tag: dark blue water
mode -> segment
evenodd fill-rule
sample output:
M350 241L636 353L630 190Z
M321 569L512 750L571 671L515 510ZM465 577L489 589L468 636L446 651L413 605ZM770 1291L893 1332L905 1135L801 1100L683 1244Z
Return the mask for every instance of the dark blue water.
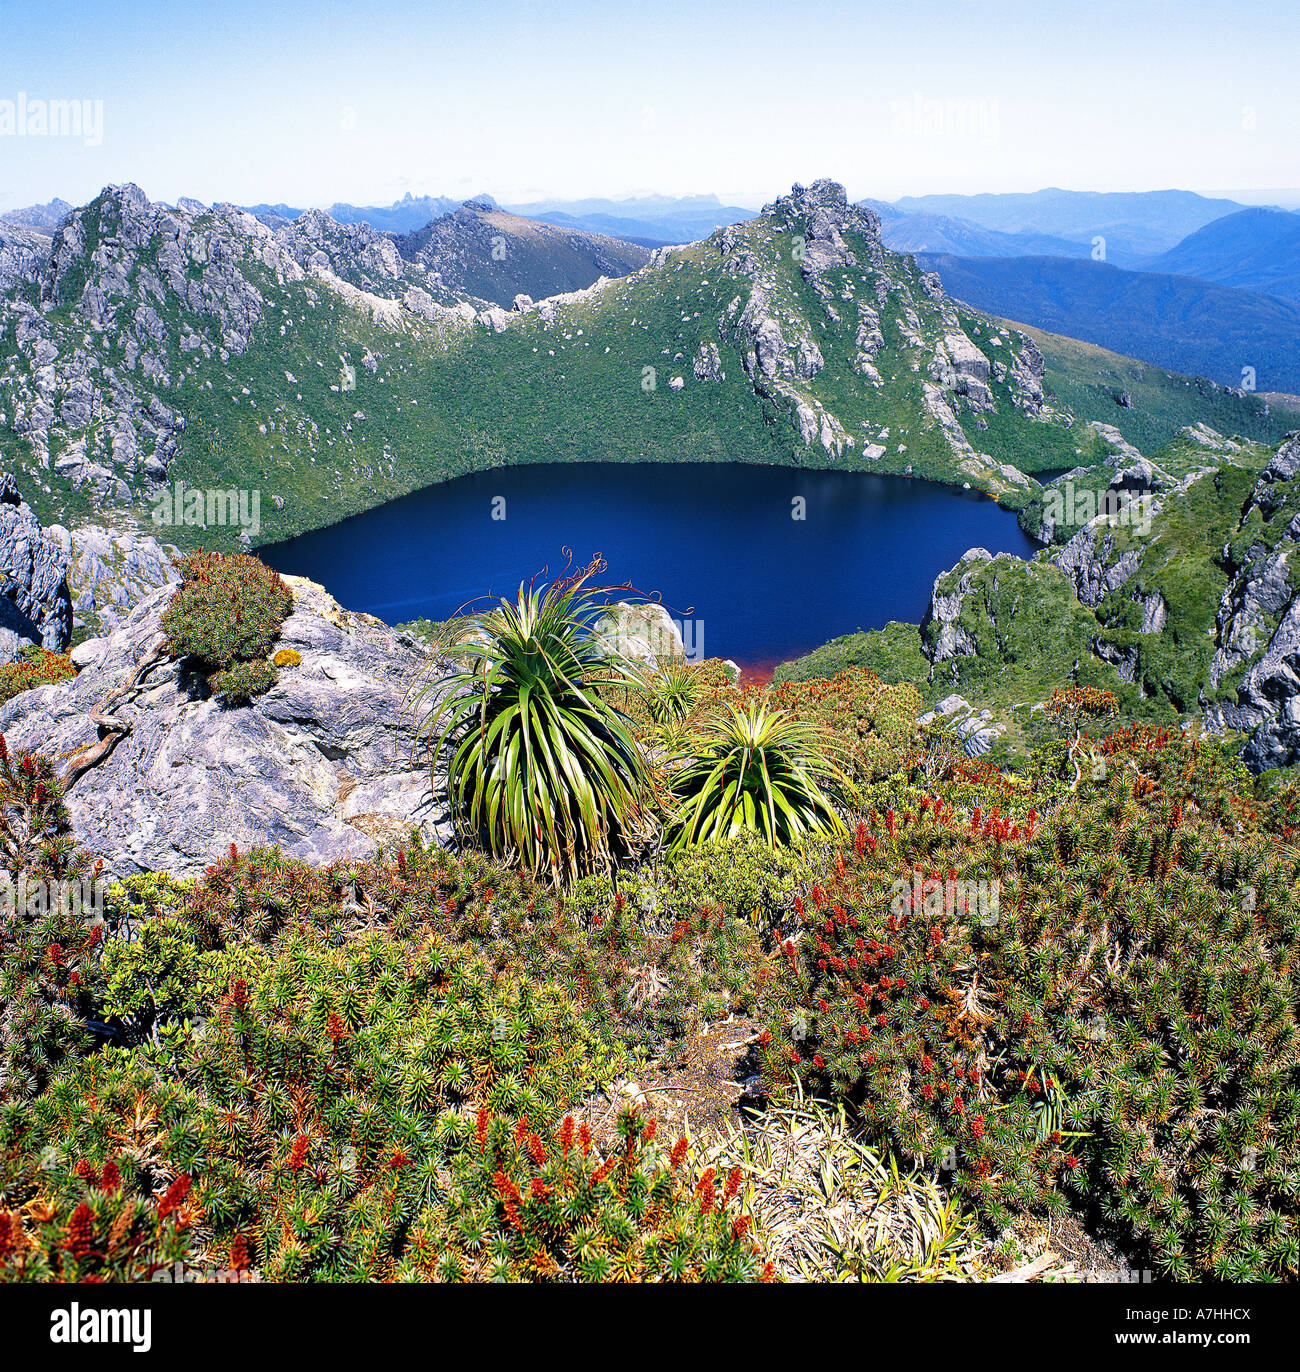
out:
M335 525L258 551L271 567L318 581L343 605L395 624L417 618L446 619L480 596L512 596L520 583L549 567L549 578L565 570L565 546L581 565L600 552L608 562L605 584L627 582L659 597L673 615L689 621L703 655L726 657L757 673L856 628L879 628L891 619L917 623L927 607L933 580L975 545L1028 557L1036 550L1010 513L972 492L904 478L750 465L568 464L505 468L433 486Z

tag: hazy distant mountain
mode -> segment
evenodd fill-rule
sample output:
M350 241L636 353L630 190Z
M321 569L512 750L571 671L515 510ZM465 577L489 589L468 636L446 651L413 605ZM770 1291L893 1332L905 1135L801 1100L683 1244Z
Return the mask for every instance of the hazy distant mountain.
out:
M1105 237L1105 261L1122 266L1137 266L1172 248L1185 237L1214 220L1244 208L1231 200L1206 198L1192 192L1177 190L1111 193L1070 191L1052 188L1029 193L903 197L893 203L893 208L904 213L947 216L1008 234L1045 234L1090 246L1097 236Z
M924 255L917 260L940 275L945 289L959 300L1011 320L1082 339L1174 371L1207 377L1228 386L1242 386L1244 367L1254 367L1257 390L1300 393L1300 304L1185 276L1125 270L1106 263L1050 257L988 258Z
M549 200L500 207L513 214L581 232L623 239L647 247L698 241L717 229L753 217L754 209L722 205L714 194L683 197L648 196L620 201L596 198L573 201ZM340 224L369 223L373 228L395 234L410 234L468 202L440 196L414 197L410 193L390 206L359 206L338 202L325 211ZM284 204L262 204L244 207L274 230L300 217L303 210ZM489 194L472 196L472 203L498 207L498 202Z
M646 248L697 241L722 227L749 219L756 213L755 209L723 205L714 194L680 197L648 196L618 201L598 198L569 201L555 199L505 207L510 213L575 231L625 240ZM444 196L415 196L408 192L402 199L386 206L368 206L337 202L324 210L337 224L348 225L367 223L377 231L407 236L470 202ZM51 233L74 206L57 198L46 204L0 213L0 222ZM299 219L306 208L279 202L241 206L274 232ZM496 200L487 193L472 196L472 203L498 208ZM943 250L959 250L956 243L944 243ZM1045 243L1039 251L1052 251Z
M52 232L74 207L67 202L56 197L46 204L30 206L0 213L0 223L19 226L48 234Z
M893 251L916 253L926 252L978 257L1004 257L1038 255L1081 257L1090 255L1091 245L1039 233L1012 234L986 228L970 221L934 214L904 214L885 202L863 201L881 215L883 241Z
M554 200L507 207L514 213L563 226L628 239L649 246L694 242L723 227L752 218L756 210L724 205L712 194L676 198L660 196L640 197L626 200L590 199L569 202Z
M325 211L338 224L368 223L377 230L398 234L409 233L423 226L432 220L453 210L462 202L442 196L413 196L408 192L403 199L387 206L357 206L337 201ZM282 204L258 204L243 207L274 230L300 217L304 210ZM480 201L492 204L491 196L477 196Z
M408 192L403 199L387 207L356 206L344 203L336 203L328 208L327 213L340 224L367 222L375 229L398 234L411 232L422 227L433 219L454 211L464 201L441 196L414 197ZM474 196L475 202L495 205L493 198L485 193Z
M735 207L724 207L714 193L678 197L650 195L617 200L599 197L575 200L551 199L509 206L517 212L539 216L544 212L561 211L576 216L605 214L620 218L715 217L720 213L729 215ZM751 216L757 211L744 209L737 212Z
M1252 207L1214 221L1187 237L1172 249L1148 264L1148 270L1199 277L1205 280L1300 300L1300 213Z
M517 293L538 298L589 287L599 276L621 277L645 265L651 255L645 247L615 238L553 225L516 215L487 202L469 201L412 233L395 240L403 259L420 263L450 290L510 307Z
M556 211L539 214L535 220L580 232L601 234L650 249L686 241L694 241L689 234L682 236L666 229L664 225L653 221L645 222L598 215L577 217Z

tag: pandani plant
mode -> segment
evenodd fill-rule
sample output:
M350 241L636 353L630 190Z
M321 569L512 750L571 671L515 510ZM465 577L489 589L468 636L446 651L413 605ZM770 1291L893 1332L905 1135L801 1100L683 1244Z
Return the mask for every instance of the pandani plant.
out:
M847 831L834 803L837 798L854 796L854 787L837 758L834 740L821 728L758 699L737 706L727 703L724 713L707 721L694 737L691 756L671 777L670 786L678 804L669 825L668 842L673 849L734 836L745 831L757 832L770 846L784 846L803 836L842 835Z
M412 694L417 736L432 746L434 769L446 757L448 794L458 831L492 855L554 885L566 885L584 875L610 871L618 857L635 850L653 832L660 800L653 773L624 716L610 701L610 692L639 685L633 667L603 646L592 633L593 621L607 610L608 592L589 581L603 566L597 558L579 575L543 585L522 583L515 598L477 616L474 634L448 651L454 669L418 682Z

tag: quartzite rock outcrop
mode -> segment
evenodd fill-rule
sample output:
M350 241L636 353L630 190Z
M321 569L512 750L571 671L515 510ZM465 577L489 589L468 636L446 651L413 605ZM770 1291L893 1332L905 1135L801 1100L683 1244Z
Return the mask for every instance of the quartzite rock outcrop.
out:
M1243 731L1249 736L1242 758L1254 769L1295 765L1300 755L1300 546L1300 431L1289 435L1263 470L1242 513L1242 526L1259 529L1246 551L1235 555L1230 545L1223 556L1234 576L1221 598L1215 625L1217 650L1210 670L1214 689L1239 672L1235 701L1213 705L1208 713L1212 726Z
M114 876L161 869L183 876L201 874L228 846L279 845L292 856L317 862L366 857L384 840L397 840L417 827L430 839L447 840L449 832L441 784L431 791L428 766L412 750L411 721L404 708L411 683L431 662L415 641L368 616L345 612L315 583L289 577L295 603L276 646L300 654L300 665L281 667L276 685L250 707L228 708L217 703L187 664L164 660L146 674L137 692L114 711L130 728L106 757L75 780L66 797L77 841ZM98 732L89 711L127 681L160 638L160 618L174 588L153 591L110 636L82 646L78 656L88 664L75 679L21 694L0 709L0 726L12 747L33 749L67 762L96 743Z
M12 474L0 474L0 663L12 662L24 647L36 645L51 651L64 651L70 640L73 622L72 605L66 581L68 554L53 530L45 531L22 497Z

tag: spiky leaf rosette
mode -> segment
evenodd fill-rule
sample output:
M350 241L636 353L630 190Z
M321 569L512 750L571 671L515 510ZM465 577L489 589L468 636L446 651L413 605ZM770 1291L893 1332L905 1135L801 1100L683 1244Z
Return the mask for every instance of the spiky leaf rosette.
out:
M668 834L674 848L733 836L744 831L759 833L770 846L786 845L802 837L846 832L832 799L835 790L852 793L851 783L833 757L834 747L829 735L814 724L752 700L738 708L728 702L722 717L705 723L694 742L690 759L672 775L671 786L678 803Z
M521 586L516 599L476 618L476 637L452 651L460 666L420 685L412 696L420 735L432 743L435 759L448 749L447 789L461 833L493 855L554 883L568 883L587 873L609 871L617 856L632 850L648 828L655 808L655 786L649 767L624 718L605 697L609 691L638 684L633 670L606 650L592 632L594 620L605 608L607 593L587 584L596 564L581 576L543 586Z

